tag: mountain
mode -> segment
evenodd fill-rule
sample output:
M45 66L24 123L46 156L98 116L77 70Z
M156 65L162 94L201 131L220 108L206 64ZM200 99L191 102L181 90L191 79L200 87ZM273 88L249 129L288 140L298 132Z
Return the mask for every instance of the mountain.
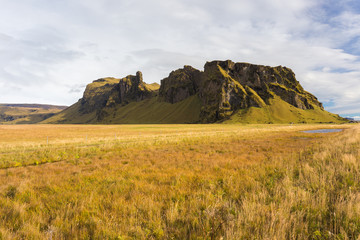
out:
M94 81L86 87L83 98L67 109L44 121L44 123L192 123L213 123L217 122L242 123L306 123L329 122L337 123L347 121L337 115L325 111L322 105L315 96L304 90L300 83L296 80L294 72L289 68L280 66L274 67L244 63L236 63L229 60L207 62L204 67L204 72L189 66L171 72L167 78L161 80L161 85L144 83L141 71L121 79L111 78L104 78Z
M42 121L46 119L67 108L67 106L44 105L40 104L0 104L0 124L26 124L37 123Z

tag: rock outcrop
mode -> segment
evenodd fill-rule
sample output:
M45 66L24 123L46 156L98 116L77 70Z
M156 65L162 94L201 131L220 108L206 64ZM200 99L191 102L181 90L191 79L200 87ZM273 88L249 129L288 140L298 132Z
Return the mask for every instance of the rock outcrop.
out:
M130 75L122 79L110 78L104 78L93 81L93 83L87 85L82 99L79 100L81 104L80 108L80 112L84 114L93 112L97 110L97 115L101 118L103 108L109 107L113 107L119 105L124 105L130 102L135 101L141 101L147 98L151 98L156 91L157 90L153 90L154 83L151 88L145 83L143 82L143 78L142 74L139 70L135 75Z
M167 102L174 103L179 102L191 96L196 94L199 90L201 78L201 72L198 70L190 66L184 66L184 68L171 72L169 76L161 81L161 83L159 91L159 95L163 100Z
M347 121L336 115L325 111L322 105L315 96L305 91L296 79L293 71L289 68L280 66L274 67L244 63L235 63L228 60L207 62L201 71L189 66L171 72L168 77L161 80L161 87L158 83L149 84L145 83L141 72L120 79L114 78L104 78L94 81L87 86L82 99L65 110L45 121L45 123L135 123L139 124L146 123L212 123L224 121L234 123L288 123L293 122L297 123L342 122Z
M236 63L229 60L225 61L214 61L206 63L203 72L197 70L189 66L183 68L170 73L169 77L162 80L159 95L162 96L164 101L171 103L175 103L197 93L202 103L202 108L200 114L202 122L214 122L225 119L239 109L245 109L251 107L261 107L270 104L270 99L278 96L286 102L296 107L304 110L309 109L314 109L315 106L323 109L322 104L318 101L316 97L304 90L296 79L295 75L291 69L281 66L273 67L243 63Z
M139 70L135 76L130 75L124 78L120 79L119 83L113 88L109 97L106 104L107 107L111 107L117 104L127 104L132 101L141 101L152 96L153 91L147 87L147 84L143 82L143 78L142 74Z

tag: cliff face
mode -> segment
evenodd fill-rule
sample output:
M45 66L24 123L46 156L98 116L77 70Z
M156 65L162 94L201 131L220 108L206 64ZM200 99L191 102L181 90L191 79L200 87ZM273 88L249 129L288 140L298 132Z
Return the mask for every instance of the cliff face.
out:
M156 90L154 90L154 84L150 87L145 83L143 81L142 72L137 72L135 76L131 75L121 79L111 78L104 78L93 81L93 83L87 85L82 99L79 100L80 104L79 111L84 114L90 113L96 111L98 116L99 120L103 118L103 109L109 107L113 107L117 105L124 105L130 102L135 101L141 101L147 98L151 98Z
M109 107L115 106L117 104L127 104L132 101L141 101L152 96L152 94L154 91L149 88L146 83L143 82L143 78L142 74L139 70L135 76L130 75L124 78L120 79L119 83L113 88L107 101L106 106Z
M277 96L286 102L301 110L314 109L315 106L323 109L322 104L318 102L317 98L304 90L296 79L295 75L291 69L279 66L273 67L243 63L235 63L229 60L227 61L206 62L203 73L188 66L173 72L166 78L162 80L159 95L164 97L163 100L172 103L178 102L192 95L198 94L202 104L200 115L202 122L214 122L225 119L233 114L236 110L252 107L263 107L270 104L270 100Z
M171 103L176 103L181 101L199 92L199 89L201 81L201 72L198 70L190 66L184 66L184 68L171 72L168 78L162 79L159 91L159 96L165 101Z

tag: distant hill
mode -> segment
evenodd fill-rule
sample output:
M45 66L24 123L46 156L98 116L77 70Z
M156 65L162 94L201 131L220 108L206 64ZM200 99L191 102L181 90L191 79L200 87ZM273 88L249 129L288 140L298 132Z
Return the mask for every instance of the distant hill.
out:
M67 108L67 106L44 105L40 104L0 104L0 124L28 124L37 123L42 121L46 119Z
M325 111L322 105L315 96L304 90L300 83L296 80L295 75L291 69L281 66L273 67L243 63L236 63L229 60L207 62L204 67L204 71L200 71L190 66L171 72L167 78L161 80L161 85L143 83L142 72L137 72L136 76L130 75L122 79L110 78L104 78L94 81L86 87L83 97L79 101L63 111L47 119L42 123L179 123L214 123L218 122L233 123L314 123L329 122L336 123L345 122L346 120L337 115Z

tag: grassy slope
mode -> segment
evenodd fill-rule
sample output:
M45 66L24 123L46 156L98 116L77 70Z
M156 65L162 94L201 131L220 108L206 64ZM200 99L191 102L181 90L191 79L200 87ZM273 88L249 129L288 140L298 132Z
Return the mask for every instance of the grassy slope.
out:
M42 123L106 123L135 124L164 123L172 124L175 123L195 123L199 121L199 116L201 105L200 101L197 96L192 96L185 100L175 104L161 102L156 98L149 99L139 102L133 102L127 105L119 107L106 109L104 119L99 122L97 120L95 112L87 114L79 114L78 110L80 106L78 102L64 111L46 120ZM248 109L240 110L231 116L229 120L224 121L224 123L248 123L252 124L275 123L342 123L345 121L337 115L330 113L319 108L311 110L303 110L295 107L275 96L270 105L265 105L261 108L252 107Z
M345 121L337 115L325 111L318 108L311 110L303 110L295 107L280 99L279 97L275 97L271 102L271 105L267 105L262 108L251 107L250 109L240 110L232 116L229 120L225 121L225 123L292 123L327 123L331 122L336 123L341 123Z
M161 86L157 83L155 83L147 84L145 82L146 86L149 90L155 91L159 89L160 87Z
M96 80L86 86L88 87L92 90L101 89L102 86L108 85L110 87L115 84L119 83L120 79L109 77L108 78L104 78L97 80Z
M183 101L173 104L158 101L157 98L148 99L140 102L133 102L127 105L115 108L106 109L107 116L99 123L128 123L132 124L141 123L191 123L199 121L200 102L197 96L193 96ZM78 114L79 104L79 102L53 117L46 120L42 123L97 123L95 112L88 114Z
M60 112L64 108L62 107L46 105L42 106L43 105L29 105L21 104L17 105L16 103L11 105L0 105L0 115L4 115L8 117L13 117L14 120L10 121L6 121L5 119L0 117L0 123L5 124L24 124L37 123L47 118L53 114Z
M160 102L155 98L145 100L141 102L133 102L125 106L118 108L113 113L113 118L104 119L103 123L129 123L133 124L148 123L191 123L199 121L200 102L197 96L192 96L185 100L174 104L164 102Z
M80 102L77 102L61 112L52 117L49 118L42 122L43 123L87 123L96 117L94 112L87 114L80 114L79 111L80 106Z

